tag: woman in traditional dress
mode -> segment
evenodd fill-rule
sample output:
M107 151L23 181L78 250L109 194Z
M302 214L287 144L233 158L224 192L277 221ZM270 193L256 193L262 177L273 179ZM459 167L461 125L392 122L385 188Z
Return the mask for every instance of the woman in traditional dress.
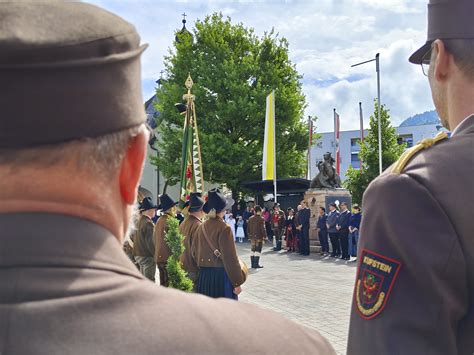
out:
M227 198L217 189L213 189L208 192L208 199L203 207L203 211L208 214L209 219L202 224L197 231L196 239L192 247L196 262L200 270L197 288L197 292L214 298L223 297L237 299L238 295L241 291L241 285L245 282L248 271L247 267L238 258L231 227L223 221L225 210L230 208L234 204L234 200Z
M244 222L241 216L238 217L237 226L237 232L236 236L240 244L241 243L242 243L244 238L245 238L244 226Z
M297 242L298 244L296 233L296 227L294 217L294 211L291 207L287 209L287 213L288 213L285 224L285 239L287 247L287 251L290 252L296 252L297 250Z

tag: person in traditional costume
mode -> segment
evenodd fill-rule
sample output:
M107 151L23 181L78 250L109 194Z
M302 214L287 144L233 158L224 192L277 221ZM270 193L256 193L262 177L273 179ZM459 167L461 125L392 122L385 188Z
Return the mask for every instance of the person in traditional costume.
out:
M214 298L224 297L238 300L238 295L241 291L241 286L245 281L247 276L248 270L244 263L239 260L230 226L223 221L225 210L230 208L234 204L234 200L226 197L217 189L213 189L208 192L207 201L203 207L203 211L208 214L208 219L197 229L196 238L192 246L193 254L199 268L199 276L197 286L197 292Z
M287 247L287 251L290 252L296 252L298 248L298 241L296 233L296 229L294 211L291 207L287 209L288 216L287 214L285 225L285 239Z

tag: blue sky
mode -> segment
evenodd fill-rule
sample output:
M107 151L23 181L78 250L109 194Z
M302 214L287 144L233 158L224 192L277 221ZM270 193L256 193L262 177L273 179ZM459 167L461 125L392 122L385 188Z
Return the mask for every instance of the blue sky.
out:
M282 36L289 40L290 57L303 77L302 82L308 105L305 114L319 116L317 124L319 132L333 131L332 112L335 107L340 114L342 130L357 129L359 124L358 102L363 102L366 127L370 115L373 110L373 100L376 96L376 83L375 62L351 69L351 64L373 58L377 52L381 55L381 101L391 110L392 122L395 126L411 115L433 109L427 78L422 73L420 67L408 63L408 56L426 41L426 0L306 0L254 1L250 0L230 1L211 0L207 1L180 0L175 1L145 0L94 0L89 1L121 16L135 25L144 43L148 43L149 47L143 56L142 69L144 100L153 94L156 81L163 67L163 58L172 46L175 30L181 28L181 14L185 11L188 15L187 28L191 30L196 19L203 19L206 15L219 11L231 17L233 22L240 22L249 27L253 27L258 35L273 28Z

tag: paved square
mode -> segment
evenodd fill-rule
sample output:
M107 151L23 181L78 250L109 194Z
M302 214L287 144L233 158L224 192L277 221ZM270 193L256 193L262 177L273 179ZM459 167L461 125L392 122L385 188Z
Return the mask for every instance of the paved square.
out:
M264 247L260 263L265 268L257 270L251 269L249 278L242 287L243 291L240 297L240 301L256 304L264 308L272 310L298 323L317 330L329 340L338 354L345 354L346 348L351 302L356 269L356 263L328 257L324 258L313 252L308 258L284 251L273 252L268 242ZM250 243L236 243L239 256L250 266Z

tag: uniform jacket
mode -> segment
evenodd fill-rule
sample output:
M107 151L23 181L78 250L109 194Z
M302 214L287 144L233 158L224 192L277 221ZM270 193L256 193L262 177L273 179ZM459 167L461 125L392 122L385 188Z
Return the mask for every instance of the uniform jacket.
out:
M317 228L318 228L322 231L327 231L326 220L327 222L327 214L325 214L323 215L318 217L317 224Z
M351 216L351 214L347 209L345 212L341 212L339 215L339 217L337 223L340 227L340 231L341 230L345 231L348 230Z
M134 256L154 257L155 253L155 248L153 236L154 229L154 225L151 219L145 215L142 214L139 219L138 224L137 230L135 235L134 248Z
M166 226L166 222L168 218L175 218L167 214L164 214L159 218L155 227L154 235L155 247L155 262L161 264L166 263L168 259L171 255L171 251L168 246L164 238L165 238Z
M249 219L247 227L248 229L248 235L251 240L262 241L262 240L267 238L264 218L259 215L254 215Z
M306 208L304 208L300 210L298 214L298 224L302 226L302 228L308 228L310 223L310 209Z
M350 226L359 230L360 226L362 215L361 213L352 213L351 216L350 220L349 225Z
M474 116L470 116L458 127L455 135L417 153L409 162L400 174L386 171L369 185L363 197L364 215L361 225L358 253L358 274L351 316L348 349L348 354L378 354L399 353L422 354L474 354L474 200ZM391 281L391 291L387 292L387 287L383 287L384 299L377 313L371 315L370 307L359 307L358 300L363 300L357 291L359 280L365 281L364 273L370 266L370 271L383 276ZM381 263L388 265L390 269L383 267Z
M280 229L280 230L285 228L286 220L285 213L281 210L279 210L278 213L279 217L278 222L278 229ZM276 229L273 223L273 217L275 213L271 216L271 219L272 229Z
M328 342L315 331L299 326L278 315L249 304L186 293L156 285L143 277L123 252L119 240L103 227L83 219L58 214L38 213L10 213L0 215L0 348L3 354L18 355L102 354L247 354L259 352L297 354L335 354ZM255 328L270 330L267 332L255 332ZM265 343L264 351L258 346Z
M179 228L181 233L184 237L184 241L183 241L185 249L180 259L184 270L189 273L194 271L194 273L198 272L198 268L196 263L192 254L192 245L196 237L196 232L198 228L202 223L200 219L192 215L188 215L182 223L181 223Z
M328 231L330 233L337 233L338 231L336 228L336 226L338 222L339 216L339 212L336 210L329 213L327 217Z
M241 268L237 254L232 232L230 226L225 223L220 217L216 217L205 222L198 228L195 241L193 242L192 249L198 267L224 267L227 274L234 287L239 286L245 282L247 276L245 271ZM205 238L202 229L204 225L210 240L222 255L218 258L214 253Z

